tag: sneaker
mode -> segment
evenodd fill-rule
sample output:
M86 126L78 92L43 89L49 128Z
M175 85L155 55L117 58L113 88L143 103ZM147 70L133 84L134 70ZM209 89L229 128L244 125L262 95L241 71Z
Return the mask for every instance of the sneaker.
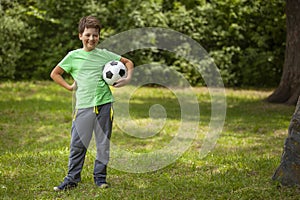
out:
M97 186L102 189L105 189L110 187L109 184L105 183L100 183L98 184L96 183Z
M61 191L73 189L76 187L77 187L77 183L65 181L63 182L59 185L60 186L54 187L54 191Z
M109 185L105 180L101 179L97 179L95 178L94 180L96 185L100 188L103 189L111 187Z

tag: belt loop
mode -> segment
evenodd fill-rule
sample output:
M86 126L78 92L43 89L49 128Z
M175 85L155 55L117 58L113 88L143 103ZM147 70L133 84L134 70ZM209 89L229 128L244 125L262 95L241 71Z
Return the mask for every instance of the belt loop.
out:
M98 107L96 106L94 106L94 110L95 114L99 114L98 109Z
M114 113L113 107L111 105L110 112L110 117L111 121L113 121L113 117Z
M73 121L75 121L77 115L78 109L76 109L73 116Z

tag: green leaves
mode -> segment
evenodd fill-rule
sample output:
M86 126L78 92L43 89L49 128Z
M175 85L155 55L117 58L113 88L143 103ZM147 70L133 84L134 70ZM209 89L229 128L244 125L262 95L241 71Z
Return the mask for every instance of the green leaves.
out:
M16 67L16 63L24 54L22 48L22 44L28 37L29 30L26 23L22 21L18 15L22 11L22 7L14 7L7 10L4 15L0 14L0 22L1 20L0 29L0 45L1 43L0 50L0 80L12 78L13 79Z
M103 26L101 33L102 40L120 32L143 27L162 27L169 28L187 35L199 43L214 59L222 75L226 86L275 86L279 82L284 58L285 44L285 16L284 12L285 0L256 1L236 0L193 1L173 0L128 1L124 0L116 1L104 0L100 1L92 0L85 1L77 0L67 0L61 1L47 0L13 1L1 0L0 24L1 32L0 62L1 66L0 73L1 79L48 79L50 71L69 50L80 48L82 43L78 40L77 25L80 18L85 15L94 15L99 18ZM194 73L195 69L191 63L183 62L174 55L150 49L125 54L137 64L160 63L175 68L187 78L192 85L203 85L200 74Z

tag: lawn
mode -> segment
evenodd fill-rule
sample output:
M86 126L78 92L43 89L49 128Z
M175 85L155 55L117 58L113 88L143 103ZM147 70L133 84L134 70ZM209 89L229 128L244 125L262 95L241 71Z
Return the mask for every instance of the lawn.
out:
M196 96L199 104L200 116L199 127L194 130L194 137L189 144L183 153L170 163L158 166L161 157L157 157L157 162L150 160L147 166L151 164L157 168L150 168L147 172L133 173L137 169L145 163L134 162L134 155L128 160L118 160L117 155L122 156L122 152L128 152L132 155L146 154L163 148L169 144L176 135L182 119L180 113L180 104L171 90L166 88L154 88L144 87L138 88L132 93L129 100L125 102L121 93L127 89L115 89L114 93L119 94L116 98L115 121L111 142L117 148L113 148L111 165L108 170L108 181L111 185L110 189L102 190L96 187L93 182L93 170L94 154L92 144L87 155L82 173L82 181L75 190L63 192L54 192L52 188L61 182L67 171L70 135L70 129L72 118L72 94L52 82L45 81L41 82L0 82L0 199L143 199L274 199L300 199L300 191L296 188L286 188L271 180L272 175L279 164L284 142L291 117L295 108L291 106L272 104L262 101L273 91L269 90L242 90L226 89L227 110L225 124L214 148L203 158L199 158L199 151L203 143L204 136L207 131L211 113L210 104L210 96L206 88L193 88L193 92ZM133 121L138 128L132 128L122 115L122 109L126 102L129 106L130 121ZM128 163L132 163L131 168L121 168ZM150 134L140 131L145 129L150 130Z

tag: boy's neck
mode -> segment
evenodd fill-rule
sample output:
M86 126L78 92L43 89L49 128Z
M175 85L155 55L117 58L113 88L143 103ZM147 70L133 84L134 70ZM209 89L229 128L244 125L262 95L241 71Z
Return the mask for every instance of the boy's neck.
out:
M84 51L89 52L90 52L96 49L97 48L92 49L88 49L82 48Z

